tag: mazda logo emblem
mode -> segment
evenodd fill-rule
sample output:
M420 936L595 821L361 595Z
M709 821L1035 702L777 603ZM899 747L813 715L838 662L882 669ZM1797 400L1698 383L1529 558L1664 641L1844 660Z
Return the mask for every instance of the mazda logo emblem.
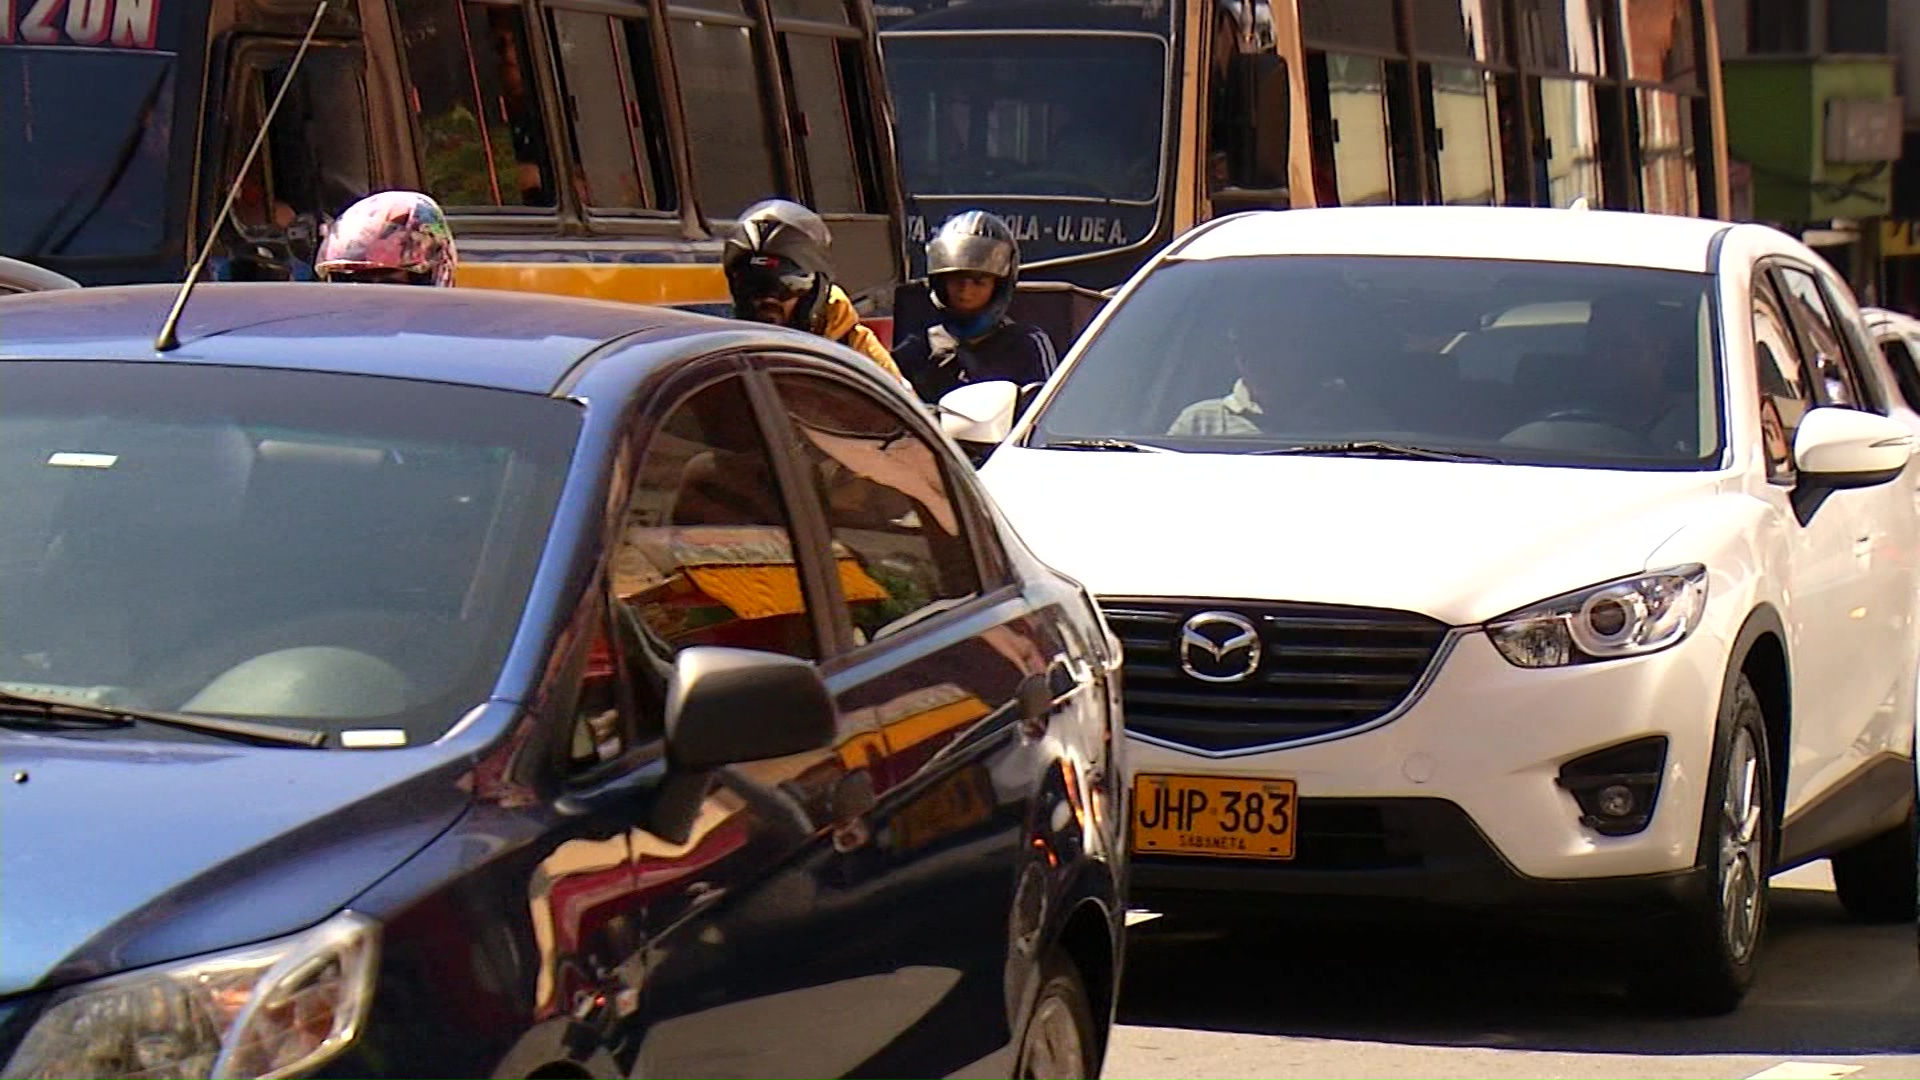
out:
M1233 612L1209 611L1191 616L1182 627L1177 648L1180 665L1185 673L1197 680L1213 683L1235 683L1251 677L1260 665L1263 649L1257 629L1252 622Z

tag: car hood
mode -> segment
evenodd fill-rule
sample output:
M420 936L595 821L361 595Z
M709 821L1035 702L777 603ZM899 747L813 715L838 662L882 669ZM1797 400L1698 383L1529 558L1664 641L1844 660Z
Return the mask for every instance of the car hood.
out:
M451 825L468 801L458 782L467 765L437 747L384 751L316 751L40 735L0 730L0 880L5 882L5 918L0 921L0 995L56 985L290 934L336 912Z
M1097 596L1263 599L1370 606L1418 612L1454 625L1471 625L1570 590L1649 569L1645 560L1720 488L1713 473L1581 469L1384 459L1034 450L1008 444L997 449L981 471L983 482L1021 537L1040 558L1079 580Z

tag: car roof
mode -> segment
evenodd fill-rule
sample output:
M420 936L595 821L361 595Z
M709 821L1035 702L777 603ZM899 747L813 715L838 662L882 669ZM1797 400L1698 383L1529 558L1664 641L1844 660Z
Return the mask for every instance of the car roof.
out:
M1518 207L1390 206L1257 211L1225 217L1195 230L1169 254L1169 258L1200 260L1241 256L1283 254L1417 256L1581 263L1711 273L1715 241L1732 226L1731 222L1648 213Z
M161 354L152 345L179 291L176 285L94 287L8 296L0 300L0 360L75 359L199 363L411 378L535 393L553 393L581 362L612 344L664 339L738 327L730 321L671 309L531 293L473 289L273 282L269 283L206 283L196 286L179 325L180 347Z

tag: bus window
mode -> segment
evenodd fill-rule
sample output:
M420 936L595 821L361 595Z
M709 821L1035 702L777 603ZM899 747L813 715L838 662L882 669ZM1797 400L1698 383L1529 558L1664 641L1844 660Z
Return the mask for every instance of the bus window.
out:
M705 215L727 220L758 200L780 193L769 136L766 95L751 24L746 18L674 15L670 31L698 194Z
M1230 210L1287 207L1290 101L1286 61L1273 51L1270 7L1264 0L1254 7L1254 26L1243 22L1248 5L1216 2L1208 65L1208 186L1217 213Z
M423 183L428 193L447 207L553 207L555 202L547 138L533 81L526 22L520 9L455 0L408 0L395 6L401 28L410 92L420 128Z
M369 192L371 171L366 101L358 56L347 51L314 49L307 55L270 131L268 153L272 168L271 195L299 216L331 218ZM262 101L270 101L286 75L292 56L283 54L251 76L259 83ZM238 133L250 139L252 129Z
M225 257L215 264L216 278L244 280L302 278L309 276L322 221L331 218L368 192L371 169L366 105L358 53L344 47L315 45L305 57L269 132L264 149L240 185L229 224L220 241ZM203 195L209 216L225 194L292 63L291 49L243 41L235 53L223 165Z
M1309 53L1309 87L1313 113L1327 120L1314 124L1315 173L1329 177L1339 205L1384 205L1394 201L1389 115L1384 64L1377 58L1317 52Z
M173 123L175 57L156 51L0 46L0 144L5 163L0 173L0 251L13 257L147 255L160 249L166 237L167 173Z
M847 89L842 77L847 68L839 40L828 37L781 33L782 55L799 113L796 128L801 137L814 208L822 212L862 212L870 209L854 148Z
M584 12L557 10L550 13L565 114L570 118L570 146L580 179L582 204L596 210L672 210L676 206L671 175L661 140L664 128L657 96L651 45L644 21Z
M1536 167L1536 194L1545 193L1548 206L1565 207L1583 195L1595 206L1603 205L1602 172L1598 108L1593 84L1582 80L1543 78L1535 80L1538 124L1539 150Z
M1064 197L1127 203L1152 203L1160 192L1163 119L1166 109L1166 44L1149 34L1096 31L1060 36L1011 28L943 36L902 33L886 41L886 62L904 139L901 155L907 189L918 196Z
M1432 64L1422 66L1428 105L1429 141L1434 166L1433 175L1438 185L1438 202L1451 205L1499 205L1505 198L1498 148L1498 102L1491 73L1470 65Z

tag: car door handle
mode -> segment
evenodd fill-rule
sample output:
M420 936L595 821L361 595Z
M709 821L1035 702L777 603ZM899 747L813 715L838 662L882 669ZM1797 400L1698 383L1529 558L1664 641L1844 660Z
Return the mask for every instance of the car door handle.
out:
M1873 544L1873 539L1871 535L1857 537L1853 543L1853 553L1856 558L1865 558L1871 555Z

